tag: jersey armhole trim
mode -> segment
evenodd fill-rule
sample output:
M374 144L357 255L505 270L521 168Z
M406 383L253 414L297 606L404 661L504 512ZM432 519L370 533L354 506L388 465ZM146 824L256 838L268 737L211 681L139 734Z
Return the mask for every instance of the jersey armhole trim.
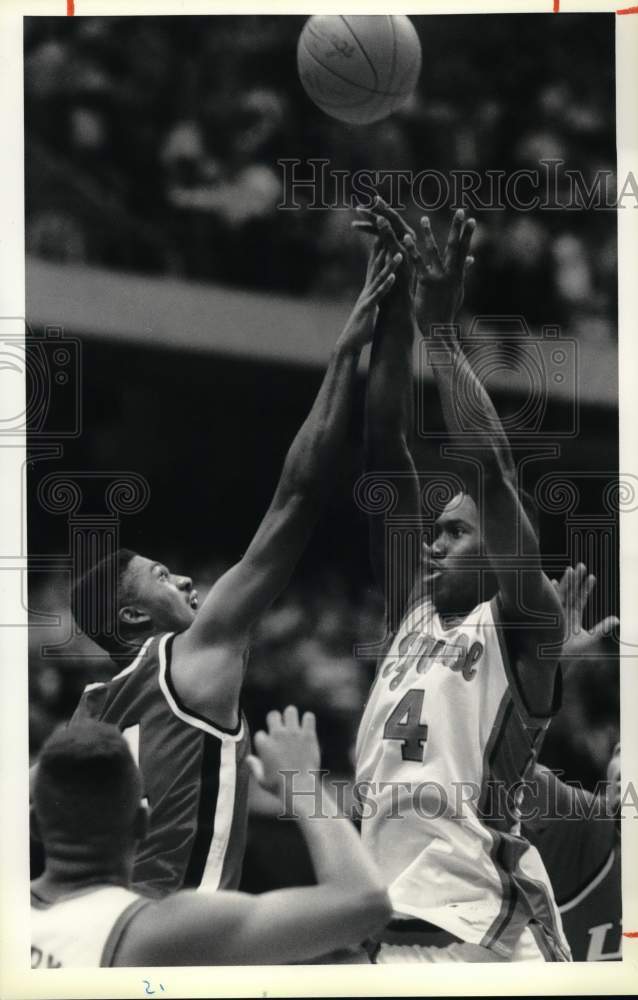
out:
M560 665L557 663L552 694L552 703L547 713L538 713L531 710L529 706L524 687L518 675L514 658L511 654L509 644L507 640L505 618L500 597L498 593L489 600L505 671L512 693L514 700L524 722L533 728L547 728L552 719L560 709L562 698L562 675Z
M107 681L95 682L86 685L82 693L90 692L89 691L105 687L113 681L118 680L132 673L141 663L148 652L149 647L155 636L153 635L148 637L138 651L131 663L116 674Z
M616 853L616 848L612 848L610 853L598 871L588 881L583 887L565 901L557 905L561 914L568 912L582 902L603 880L609 872L614 864Z
M153 900L140 898L129 904L120 914L116 920L110 932L104 945L100 962L100 967L112 967L118 950L121 944L132 919L143 909L150 904Z
M159 685L172 712L185 723L201 730L221 740L239 741L243 738L244 726L243 719L240 711L238 725L232 729L225 728L183 705L174 687L170 672L172 643L176 633L168 633L162 637L159 646Z

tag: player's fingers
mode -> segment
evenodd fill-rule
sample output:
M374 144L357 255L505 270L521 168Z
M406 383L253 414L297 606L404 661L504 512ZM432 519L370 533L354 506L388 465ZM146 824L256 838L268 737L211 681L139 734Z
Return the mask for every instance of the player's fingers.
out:
M381 296L387 292L394 282L396 271L403 259L403 254L397 253L388 260L371 285L370 290L372 302L378 301Z
M426 266L417 248L415 240L410 235L406 235L403 241L403 245L407 253L407 257L411 266L419 278L424 278L426 274Z
M469 219L463 227L459 242L455 256L455 265L459 271L463 271L467 260L473 235L476 227L476 223L474 219Z
M608 616L600 622L596 624L592 630L592 634L598 638L605 638L611 636L615 630L619 629L620 625L620 620L615 616Z
M559 582L558 587L559 595L561 599L563 606L565 606L566 602L567 576L567 568L563 574Z
M306 711L303 715L301 723L301 726L303 730L314 733L316 732L316 718L314 713L310 711Z
M582 582L582 597L583 607L587 603L597 583L596 577L593 573L585 576ZM584 572L586 575L586 569L584 566Z
M406 235L410 235L415 239L416 235L413 229L408 225L400 214L378 195L374 205L376 211L385 216L392 225L394 232L398 239L402 238Z
M458 209L454 214L450 227L444 253L444 262L449 263L455 260L458 249L465 220L465 214L463 209Z
M266 722L269 732L271 733L281 729L283 725L281 713L275 709L268 712L266 718Z
M398 240L391 224L383 215L375 215L375 222L380 235L385 240L387 244L392 250L400 252L401 250L401 245Z
M550 582L556 591L559 591L559 583L557 579L553 578L552 578Z
M377 228L373 223L356 220L351 222L351 228L358 231L363 233L367 233L377 235Z
M423 216L420 221L423 240L423 256L426 265L435 268L442 268L442 262L438 247L432 231L430 221L428 216Z
M396 275L392 272L375 290L371 297L371 304L378 304L389 292L396 282Z
M292 705L288 705L283 712L283 718L284 726L288 728L299 728L299 714L296 706Z
M465 259L464 268L465 273L469 272L469 271L473 266L475 262L475 258L473 256L469 256Z
M264 767L262 762L257 756L250 754L245 758L251 772L257 781L261 784L263 784L265 777Z

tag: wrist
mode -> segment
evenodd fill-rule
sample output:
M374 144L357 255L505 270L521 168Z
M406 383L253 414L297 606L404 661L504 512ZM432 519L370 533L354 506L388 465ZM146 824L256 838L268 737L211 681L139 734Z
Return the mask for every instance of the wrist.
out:
M357 341L346 329L340 335L337 340L333 349L332 356L333 360L337 362L346 362L350 361L358 362L359 357L364 344Z
M458 344L459 326L454 321L454 315L449 315L444 319L437 318L437 319L427 316L419 319L418 325L422 336L434 340L438 339L445 342L450 341Z

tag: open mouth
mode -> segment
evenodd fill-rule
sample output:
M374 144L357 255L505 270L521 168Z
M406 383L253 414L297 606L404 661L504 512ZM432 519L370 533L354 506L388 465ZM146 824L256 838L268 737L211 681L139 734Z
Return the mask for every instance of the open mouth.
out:
M188 601L189 605L193 611L198 609L198 596L197 591L192 591L189 596Z

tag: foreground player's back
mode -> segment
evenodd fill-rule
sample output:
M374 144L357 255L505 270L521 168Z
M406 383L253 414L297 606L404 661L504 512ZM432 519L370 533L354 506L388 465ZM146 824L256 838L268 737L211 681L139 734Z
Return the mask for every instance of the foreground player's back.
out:
M91 718L115 724L124 735L141 770L145 794L151 808L149 833L138 849L133 877L134 888L157 897L183 887L236 888L239 882L246 833L249 734L243 717L236 731L227 731L187 710L178 699L171 680L171 633L150 637L132 663L107 683L90 684L85 690L72 721Z

